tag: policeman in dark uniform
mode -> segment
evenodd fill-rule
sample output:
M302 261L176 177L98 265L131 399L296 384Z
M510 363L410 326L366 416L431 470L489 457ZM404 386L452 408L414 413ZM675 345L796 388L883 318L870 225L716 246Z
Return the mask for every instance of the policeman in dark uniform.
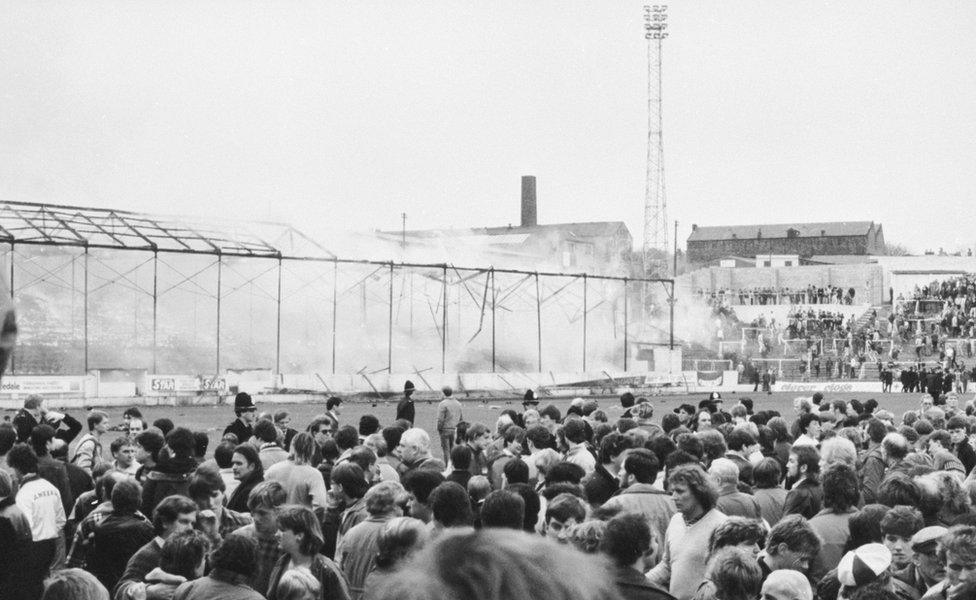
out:
M234 405L234 410L237 417L233 422L226 427L223 433L225 436L229 433L235 435L239 444L247 443L253 435L253 424L255 413L257 408L253 402L251 396L245 392L241 392L236 395Z
M415 410L414 401L410 398L415 390L414 384L408 379L404 385L404 398L397 404L396 417L397 420L402 419L409 421L413 425L415 418Z

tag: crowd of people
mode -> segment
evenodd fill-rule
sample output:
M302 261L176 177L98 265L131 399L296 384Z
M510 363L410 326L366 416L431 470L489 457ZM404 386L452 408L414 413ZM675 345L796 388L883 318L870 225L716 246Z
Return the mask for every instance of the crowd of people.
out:
M939 282L935 281L925 286L917 286L907 298L901 293L896 300L890 319L893 339L900 344L913 344L917 357L942 352L946 352L948 348L965 351L970 358L974 354L976 339L976 278L967 275Z
M812 304L854 304L857 291L853 288L844 288L832 285L824 286L811 285L799 288L783 287L759 287L734 289L730 288L723 288L713 291L697 289L697 294L711 304L738 305Z
M133 407L113 429L109 414L93 409L86 416L87 433L72 416L48 409L42 399L30 396L10 423L0 425L0 598L7 600L228 600L497 599L522 598L732 600L960 600L976 598L976 407L953 396L924 396L918 408L897 417L873 401L797 397L791 414L756 409L746 396L727 408L719 394L655 415L655 404L626 392L613 407L576 398L565 412L526 393L521 410L504 409L493 424L465 421L463 404L445 387L435 422L418 424L410 381L393 415L365 414L354 424L344 423L341 398L329 399L324 412L296 430L287 411L261 413L249 394L236 395L233 419L211 453L206 433L164 418L148 424Z

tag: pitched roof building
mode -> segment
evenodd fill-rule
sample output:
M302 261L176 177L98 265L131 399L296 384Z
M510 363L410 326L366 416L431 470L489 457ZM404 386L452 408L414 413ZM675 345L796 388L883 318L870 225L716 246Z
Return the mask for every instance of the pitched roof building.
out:
M702 263L726 256L757 256L765 254L791 254L806 258L816 255L867 255L884 253L885 245L881 224L870 221L847 221L841 222L802 223L700 227L694 224L687 243L688 260L692 263Z

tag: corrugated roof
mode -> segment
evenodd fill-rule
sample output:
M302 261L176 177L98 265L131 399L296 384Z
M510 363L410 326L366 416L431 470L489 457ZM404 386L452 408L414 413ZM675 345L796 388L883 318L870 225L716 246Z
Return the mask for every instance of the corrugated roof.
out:
M874 224L873 221L845 221L838 222L800 223L723 226L699 226L689 236L688 241L713 241L737 239L755 239L759 237L766 238L786 238L788 229L796 229L799 237L844 236L866 235Z

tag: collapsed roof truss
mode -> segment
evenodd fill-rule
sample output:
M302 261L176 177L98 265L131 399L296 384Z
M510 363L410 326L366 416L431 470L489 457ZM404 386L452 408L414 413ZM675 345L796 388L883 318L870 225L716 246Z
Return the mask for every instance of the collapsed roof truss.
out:
M233 256L281 258L287 256L298 256L314 258L335 258L333 254L293 227L279 223L252 223L228 220L218 225L180 217L159 217L118 210L6 201L0 204L0 243L47 245Z

